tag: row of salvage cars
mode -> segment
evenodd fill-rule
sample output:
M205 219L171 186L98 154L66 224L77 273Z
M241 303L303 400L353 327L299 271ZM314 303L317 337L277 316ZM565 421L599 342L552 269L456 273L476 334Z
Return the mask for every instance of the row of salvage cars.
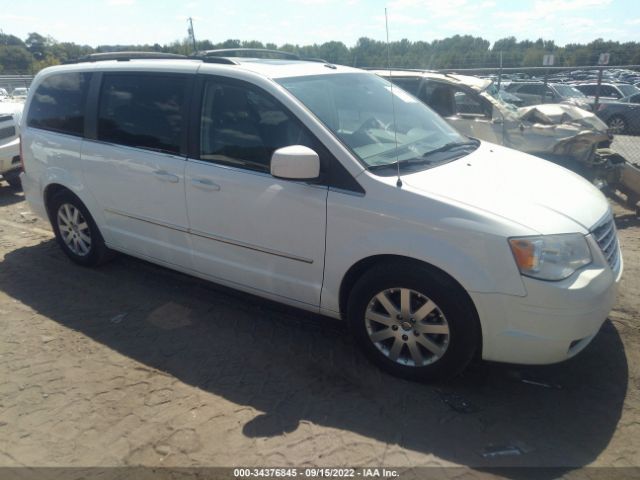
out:
M505 100L503 90L498 90L493 80L454 74L409 70L371 70L376 74L391 81L416 97L434 110L459 131L465 135L519 150L554 162L579 173L601 187L618 190L626 195L630 205L635 206L640 200L640 165L629 162L610 148L613 136L606 123L586 109L567 103L552 103L517 107Z

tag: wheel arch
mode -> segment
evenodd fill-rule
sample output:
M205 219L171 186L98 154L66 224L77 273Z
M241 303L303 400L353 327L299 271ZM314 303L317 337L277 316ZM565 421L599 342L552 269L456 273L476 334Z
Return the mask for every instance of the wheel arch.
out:
M416 265L420 265L429 269L443 282L449 284L460 291L468 302L471 307L480 327L480 334L482 330L477 307L468 293L461 283L452 276L443 270L427 262L406 256L389 254L384 254L367 257L360 260L351 266L344 275L340 285L339 294L339 299L340 317L346 318L347 305L350 293L358 280L364 273L375 266L386 263L410 263Z
M49 220L52 221L52 213L50 207L51 201L59 192L65 191L75 196L78 200L82 201L72 190L65 186L61 184L57 183L51 183L44 188L43 194L43 198L45 207Z

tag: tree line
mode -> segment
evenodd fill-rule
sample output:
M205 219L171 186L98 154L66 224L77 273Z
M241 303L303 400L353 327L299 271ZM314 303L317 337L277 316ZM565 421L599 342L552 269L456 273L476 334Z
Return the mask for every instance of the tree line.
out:
M611 55L610 63L618 65L640 65L640 42L617 42L597 39L587 44L568 44L563 47L556 46L553 41L540 39L535 41L525 40L518 41L515 37L504 38L492 43L480 37L455 35L444 39L431 41L410 41L406 39L392 42L388 45L384 42L364 37L360 38L354 46L348 48L343 42L333 41L310 45L277 44L254 41L227 40L217 44L205 39L196 43L197 50L232 48L257 48L278 49L298 54L303 57L322 58L329 62L360 67L387 67L389 58L392 67L435 69L476 68L499 67L501 59L503 67L522 67L541 66L544 53L554 53L556 66L572 66L595 65L600 54L605 52ZM193 54L193 44L186 39L173 42L167 45L105 45L94 47L67 42L59 42L52 38L33 32L24 40L9 34L0 33L0 74L33 74L47 66L63 63L91 53L134 50L186 54Z

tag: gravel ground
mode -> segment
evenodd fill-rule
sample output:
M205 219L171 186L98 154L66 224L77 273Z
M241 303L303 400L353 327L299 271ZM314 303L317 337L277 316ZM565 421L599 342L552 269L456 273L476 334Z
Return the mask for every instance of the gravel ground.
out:
M544 367L526 367L478 362L453 382L437 385L413 383L390 377L369 364L353 346L342 323L278 305L121 255L96 271L72 265L55 245L49 226L31 215L21 193L0 183L0 466L160 466L183 467L224 466L465 466L475 469L508 466L562 467L566 473L583 466L638 467L640 430L640 295L640 222L630 211L614 206L626 267L616 307L592 344L580 356L562 364Z

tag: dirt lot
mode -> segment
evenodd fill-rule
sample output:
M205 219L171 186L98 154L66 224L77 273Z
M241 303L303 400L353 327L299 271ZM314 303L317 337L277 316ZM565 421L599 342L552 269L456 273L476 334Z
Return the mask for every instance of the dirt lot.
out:
M534 368L477 362L465 375L446 385L421 385L386 376L368 363L351 344L343 324L264 301L123 256L95 271L71 265L54 243L48 225L30 215L22 194L1 184L0 195L0 466L389 466L393 467L462 465L471 467L524 466L567 467L566 472L581 466L620 467L640 466L640 222L630 212L615 206L626 269L616 307L591 346L573 360L558 365ZM512 455L491 454L510 446ZM629 470L617 470L616 479Z

